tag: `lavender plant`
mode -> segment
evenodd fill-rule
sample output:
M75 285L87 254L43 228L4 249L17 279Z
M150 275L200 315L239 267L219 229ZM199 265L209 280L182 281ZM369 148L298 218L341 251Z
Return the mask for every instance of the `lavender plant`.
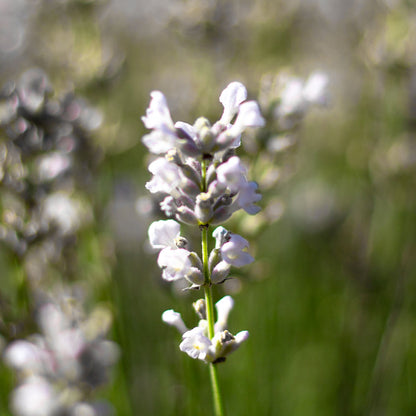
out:
M192 358L201 360L209 365L216 416L225 415L218 382L217 364L222 362L248 338L248 331L242 331L234 335L227 329L227 319L234 300L228 295L216 302L217 318L215 322L212 285L220 284L227 280L232 266L241 267L253 262L253 257L248 252L248 241L220 225L241 209L252 215L256 214L260 209L256 204L261 198L256 183L246 180L247 169L235 153L241 142L241 135L246 129L264 126L264 121L256 101L247 101L247 90L240 82L232 82L222 92L219 99L224 108L221 118L213 125L205 118L198 118L193 125L182 122L173 123L165 97L160 91L152 91L150 104L142 120L151 133L144 136L143 141L151 153L159 156L147 167L154 177L145 186L151 193L165 195L159 207L171 219L155 221L150 225L148 233L151 246L159 252L157 262L162 271L162 278L168 281L186 280L189 289L203 289L205 297L192 304L200 319L196 327L189 330L178 313L173 310L166 310L162 316L163 321L177 328L182 335L180 349ZM187 239L181 234L181 223L200 228L201 237L201 253L193 252ZM213 226L218 226L211 232L216 246L210 251L210 234Z
M64 96L54 96L51 82L43 70L34 68L25 72L16 83L10 81L0 92L0 246L15 265L16 273L5 267L4 274L7 283L0 289L0 336L6 345L3 359L17 374L18 385L11 394L11 411L17 416L60 415L107 415L109 407L92 400L96 388L107 382L107 372L117 357L117 345L105 339L111 321L109 312L100 307L95 308L89 316L85 315L83 305L84 295L89 289L86 284L74 283L81 271L84 277L87 273L80 264L75 246L82 240L81 235L93 221L93 202L87 195L86 188L90 190L99 153L90 136L101 123L101 114L82 99L70 93ZM96 262L104 266L106 260L102 257Z

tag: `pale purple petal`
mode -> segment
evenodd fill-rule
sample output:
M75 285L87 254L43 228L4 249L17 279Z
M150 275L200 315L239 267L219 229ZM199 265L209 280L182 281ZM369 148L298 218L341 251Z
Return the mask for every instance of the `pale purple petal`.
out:
M224 125L228 125L231 121L234 116L238 111L239 107L242 102L246 100L247 96L247 91L245 87L242 83L238 82L231 82L222 92L218 100L223 104L224 110L222 116L219 122Z
M189 330L188 329L183 321L183 320L180 313L174 311L174 310L170 309L163 312L162 317L162 321L169 325L173 326L182 334Z
M158 259L158 263L159 267L163 268L162 276L164 280L171 281L177 280L182 278L186 278L186 275L192 271L192 265L189 256L190 252L184 249L173 249L168 247L162 250L159 254Z
M262 196L257 192L258 186L256 182L246 182L240 189L237 199L237 203L239 207L245 210L248 214L255 215L260 211L260 207L254 204L261 200Z
M191 358L198 359L204 361L208 358L207 356L209 353L209 349L212 345L210 340L204 335L204 331L201 327L196 327L191 330L184 333L183 336L183 340L180 345L180 350L188 354Z
M196 135L195 130L193 126L189 124L184 122L179 121L175 123L175 128L177 128L183 130L191 139L195 139Z
M30 342L23 340L17 340L10 344L5 351L4 356L4 361L10 366L16 369L21 370L28 370L32 371L37 372L41 371L42 367L42 359L43 351L36 345Z
M178 186L182 179L179 167L175 164L166 160L165 158L158 158L149 165L148 170L154 175L151 181L147 182L145 186L152 193L162 192L165 193L170 193Z
M235 341L238 346L243 342L247 340L249 336L249 332L246 330L242 331L241 331L235 335Z
M151 100L149 106L146 111L146 116L142 116L142 121L148 129L156 129L161 130L167 132L172 131L174 128L169 109L168 108L165 96L159 91L152 91L150 95L151 95Z
M224 243L227 236L228 236L229 232L224 227L220 226L215 228L212 234L213 237L215 238L216 242L215 248L219 249Z
M175 240L180 236L180 225L177 221L173 220L161 220L153 222L149 227L148 232L149 241L152 247L158 249L163 249L167 247L176 248Z
M227 328L228 316L234 305L234 301L231 296L227 295L222 298L218 301L217 301L215 305L217 310L217 321L215 324L215 332L221 332Z
M151 153L158 154L162 154L167 152L171 149L175 147L177 139L173 134L168 134L163 132L159 130L155 130L148 134L142 137L142 141L144 145L148 148Z
M217 178L218 182L228 187L233 193L238 192L239 188L246 182L245 173L246 175L246 168L242 165L240 160L237 156L233 156L224 163L223 163L217 167Z
M224 261L232 265L237 267L241 267L246 265L254 261L254 258L247 252L248 248L248 241L242 237L236 234L231 234L230 240L224 244L221 248L221 253Z
M230 134L236 136L240 135L247 127L261 127L265 125L265 121L261 114L260 109L256 101L247 101L240 105L238 114L234 124L229 131Z

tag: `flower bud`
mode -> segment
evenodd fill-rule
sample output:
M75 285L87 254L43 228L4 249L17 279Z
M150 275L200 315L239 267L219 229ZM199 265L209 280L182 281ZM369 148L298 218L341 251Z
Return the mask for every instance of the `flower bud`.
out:
M215 210L213 215L210 221L210 224L214 225L223 223L224 222L232 216L233 210L228 206L222 206Z
M193 182L199 187L201 182L201 177L200 175L194 168L187 164L181 164L180 167L184 176Z
M213 269L211 275L211 282L214 284L218 284L224 282L227 278L229 274L231 266L227 263L224 261L220 261Z
M189 259L193 267L195 267L202 271L203 269L203 264L200 258L196 252L190 252L189 257Z
M206 304L204 299L200 299L193 303L193 306L200 319L206 319Z
M210 128L205 126L199 132L199 142L202 153L210 153L212 150L215 143L215 137L211 129Z
M214 161L209 165L209 166L206 173L206 181L208 186L212 181L214 181L216 178L216 168L218 165L218 163Z
M214 248L211 252L209 256L209 263L208 261L209 266L209 270L212 272L213 269L222 259L219 248Z
M195 214L198 219L200 223L205 224L209 223L213 213L212 208L212 199L210 194L205 192L199 194L196 199Z
M200 151L193 140L189 138L178 138L177 141L177 146L183 154L184 154L191 157L199 156L200 152Z
M209 128L211 127L210 123L208 119L204 117L199 117L195 122L193 126L195 130L195 131L199 132L201 129L205 128Z
M213 180L210 184L208 188L208 193L214 198L216 198L220 196L225 192L226 188L226 186L218 181L219 180Z
M203 274L198 268L194 267L192 267L190 271L186 274L185 278L194 285L196 286L200 286L204 284L205 283L205 279Z
M182 180L180 186L181 191L186 194L191 196L195 196L199 194L200 190L200 187L196 183L189 179L184 176L183 175Z
M175 216L178 220L186 224L191 225L197 225L198 221L193 211L189 208L185 206L181 206L177 208L177 210Z

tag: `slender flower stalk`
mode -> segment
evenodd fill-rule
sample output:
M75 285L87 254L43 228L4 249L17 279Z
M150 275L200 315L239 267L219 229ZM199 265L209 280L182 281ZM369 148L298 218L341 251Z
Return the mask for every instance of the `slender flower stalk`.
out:
M194 302L193 306L200 319L197 326L189 330L178 313L172 310L164 311L162 321L177 328L183 337L179 349L193 358L209 364L213 395L215 416L225 416L218 379L217 365L222 362L248 338L248 331L241 331L234 335L227 330L227 318L235 302L227 295L214 304L217 311L217 322L215 316L212 285L222 283L227 280L232 266L241 268L254 260L248 252L248 242L242 237L232 233L220 226L212 230L215 246L211 251L209 241L212 226L221 224L231 217L235 211L242 209L253 216L261 209L255 204L262 198L257 192L257 185L246 178L247 171L235 153L241 142L241 136L245 129L263 126L264 122L256 101L246 101L247 91L240 82L232 82L219 96L224 109L221 119L212 125L204 118L200 118L192 125L182 122L173 122L164 95L158 91L152 91L150 104L142 121L152 132L143 137L143 143L158 157L150 163L149 170L153 177L145 186L151 193L165 195L159 207L171 219L152 222L149 228L149 240L152 247L159 251L158 264L162 270L162 278L169 281L184 280L189 283L188 289L199 289L203 287L205 298ZM197 227L201 230L201 256L191 250L187 239L180 234L180 222Z

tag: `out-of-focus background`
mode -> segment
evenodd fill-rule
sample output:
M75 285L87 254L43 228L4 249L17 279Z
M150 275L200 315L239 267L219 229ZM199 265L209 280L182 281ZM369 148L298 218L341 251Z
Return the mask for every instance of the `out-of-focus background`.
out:
M268 85L265 80L283 72L303 80L318 71L327 75L329 95L323 106L312 107L295 127L296 144L273 159L263 161L268 149L253 151L243 145L240 152L247 165L254 166L248 179L260 181L262 175L271 170L280 178L269 187L260 205L273 219L260 224L254 218L240 217L228 226L248 239L256 261L232 281L216 289L216 296L231 292L236 302L230 320L230 331L249 330L250 340L218 367L227 411L231 415L350 416L414 415L416 406L416 8L412 0L257 0L185 0L163 1L119 0L0 0L0 80L5 98L12 82L17 82L28 69L45 71L53 88L47 93L56 98L69 93L84 98L90 107L84 118L89 132L88 177L79 177L80 201L88 201L88 225L70 242L71 264L58 262L50 276L34 280L52 285L64 277L88 289L87 309L101 304L111 311L113 321L109 337L118 343L121 353L110 382L97 395L110 402L118 415L209 415L212 401L206 366L178 351L179 335L160 321L162 311L172 308L181 312L189 324L196 321L190 306L201 294L184 292L161 281L155 255L146 245L147 225L158 217L154 203L143 186L150 176L147 170L148 154L140 139L146 132L140 118L145 112L151 90L159 89L166 95L173 119L192 123L201 114L214 122L222 112L217 96L230 81L239 80L247 86L250 99L259 99ZM25 313L31 312L30 300L25 299L23 275L36 275L22 253L3 244L0 251L1 345L37 331L23 325ZM0 414L10 416L9 397L17 377L2 364L0 372ZM2 198L1 221L8 226L17 211ZM6 123L8 107L1 102L0 119ZM8 323L5 310L13 316Z

